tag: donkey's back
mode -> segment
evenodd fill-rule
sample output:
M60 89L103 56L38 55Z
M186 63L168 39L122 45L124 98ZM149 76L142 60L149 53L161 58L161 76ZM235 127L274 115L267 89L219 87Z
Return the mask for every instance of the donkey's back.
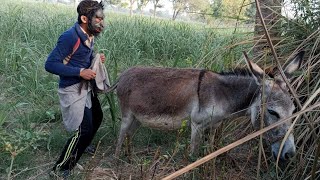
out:
M138 120L142 124L152 128L170 130L179 128L183 119L189 116L192 110L197 104L197 95L198 97L197 89L202 70L198 69L183 69L165 68L143 67L133 67L122 73L119 79L117 90L117 94L119 99L123 118L130 118L130 122L134 119Z

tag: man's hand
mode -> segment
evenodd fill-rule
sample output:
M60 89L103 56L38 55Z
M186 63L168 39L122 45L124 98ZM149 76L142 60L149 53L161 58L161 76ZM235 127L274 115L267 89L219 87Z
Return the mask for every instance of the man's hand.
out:
M106 58L105 59L105 55L102 53L100 53L100 58L102 63L104 63Z
M81 77L86 80L90 80L95 78L96 77L96 73L90 69L85 69L80 72L80 77Z

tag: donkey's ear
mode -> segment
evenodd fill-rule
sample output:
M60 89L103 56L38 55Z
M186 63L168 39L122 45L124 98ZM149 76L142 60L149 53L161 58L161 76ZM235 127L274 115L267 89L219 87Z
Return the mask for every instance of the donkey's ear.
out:
M302 51L300 52L292 59L290 63L285 66L284 71L285 74L288 79L292 79L291 78L294 72L300 68L302 63L305 52L306 51Z
M248 66L251 73L252 73L258 84L260 84L261 81L263 76L264 76L264 71L255 63L251 61L246 59L247 66Z

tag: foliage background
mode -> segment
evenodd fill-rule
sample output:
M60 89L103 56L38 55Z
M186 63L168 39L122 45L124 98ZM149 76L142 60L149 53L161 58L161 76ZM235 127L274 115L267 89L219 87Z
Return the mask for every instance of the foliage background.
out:
M47 174L60 152L68 136L61 123L61 118L56 91L58 78L44 71L44 63L47 56L55 45L59 35L75 23L77 17L73 6L20 0L12 2L7 1L1 2L0 13L0 67L1 102L0 107L0 179L48 179ZM96 51L105 53L107 57L106 64L113 82L122 71L132 66L139 65L174 67L194 67L220 71L243 65L242 51L251 52L254 45L252 24L248 25L241 21L227 21L228 28L217 28L216 20L210 24L181 22L138 16L131 17L127 15L107 12L107 30L96 40ZM188 164L185 157L189 135L187 130L166 134L145 128L139 129L134 140L135 153L132 158L122 157L119 167L113 164L112 154L120 122L117 101L113 95L100 95L105 117L104 122L94 143L100 145L97 157L84 156L80 162L86 169L82 171L76 170L76 178L81 179L89 178L91 174L96 174L97 167L111 177L115 173L118 179L133 177L137 179L147 179L162 177ZM307 114L314 123L315 130L308 129L308 123L302 118L296 126L295 134L298 145L298 155L284 167L280 167L274 162L266 149L267 157L264 163L258 165L258 139L246 144L186 174L182 179L192 179L219 178L254 179L258 177L262 179L291 179L310 178L316 163L316 177L319 177L318 163L316 159L317 143L312 131L319 133L319 116L317 111ZM304 0L294 1L297 18L293 19L282 17L275 28L281 32L283 40L276 46L283 61L299 46L307 51L306 64L303 71L294 85L303 103L311 97L319 87L319 22L316 18L319 12L319 2ZM224 124L213 134L212 143L201 148L205 155L251 132L247 120L240 119L232 123ZM235 9L230 13L222 8L222 12L213 14L238 17L239 13L244 17L244 12ZM274 62L269 59L266 52L265 59L259 59L262 65L266 61L269 65ZM223 1L222 5L227 7L228 1ZM315 98L312 102L319 102L319 98ZM242 6L236 3L236 7Z

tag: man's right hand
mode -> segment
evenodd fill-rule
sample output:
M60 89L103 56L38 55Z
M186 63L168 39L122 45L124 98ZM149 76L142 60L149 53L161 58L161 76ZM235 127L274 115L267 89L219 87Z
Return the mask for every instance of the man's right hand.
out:
M81 77L86 80L90 80L95 78L96 77L96 73L90 69L85 69L80 72L80 77Z

